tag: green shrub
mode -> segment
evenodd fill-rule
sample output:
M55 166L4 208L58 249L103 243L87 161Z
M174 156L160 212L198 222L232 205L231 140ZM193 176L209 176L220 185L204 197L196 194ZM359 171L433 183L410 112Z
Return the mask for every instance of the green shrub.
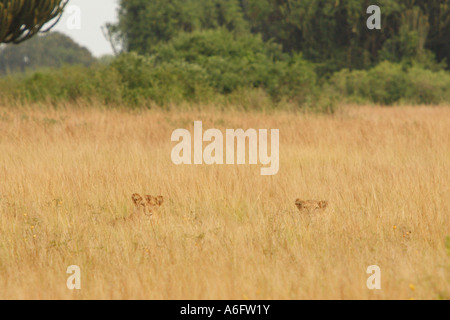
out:
M387 62L384 62L367 71L363 71L359 70L350 72L348 69L344 69L334 74L330 80L330 84L337 93L342 97L349 101L358 103L363 102L368 102L386 105L392 105L400 102L415 104L434 104L450 102L450 74L445 71L434 72L430 70L417 66L406 68L403 64Z
M433 72L430 70L423 69L419 67L412 67L407 71L408 87L405 96L408 101L423 104L436 104L444 102L450 102L450 73L442 70L437 72Z
M60 102L95 99L107 105L121 105L131 107L177 104L184 102L213 103L220 105L235 104L242 109L258 109L281 106L294 106L318 112L333 112L337 101L342 100L359 103L374 103L388 105L401 103L424 104L436 104L450 102L450 74L445 71L433 71L417 64L409 65L401 63L383 62L368 70L342 70L336 73L328 80L318 78L315 71L316 65L304 59L301 54L286 55L279 46L270 42L265 42L257 35L237 35L223 29L180 34L167 43L155 46L149 56L142 56L136 53L127 53L114 58L109 64L99 63L90 67L68 66L56 69L42 69L36 72L0 78L0 97L2 101L36 102L49 101L56 104Z
M303 100L307 92L311 92L316 85L316 75L314 69L314 65L303 59L301 55L290 56L283 53L281 46L270 42L264 42L260 36L251 34L239 35L233 34L224 29L218 29L188 33L182 33L169 42L156 47L151 51L157 63L163 63L179 65L198 65L193 70L204 70L202 81L204 86L214 88L219 94L228 94L242 88L264 88L274 99L286 95L294 99L299 98ZM196 74L192 74L193 78L196 79Z

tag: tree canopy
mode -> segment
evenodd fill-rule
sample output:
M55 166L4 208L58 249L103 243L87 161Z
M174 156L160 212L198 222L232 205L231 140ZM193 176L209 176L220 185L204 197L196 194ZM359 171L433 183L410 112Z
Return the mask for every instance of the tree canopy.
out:
M223 27L235 33L260 33L265 41L272 40L282 45L284 51L289 53L302 52L306 58L321 65L324 72L333 72L343 68L356 69L369 68L384 60L396 62L403 60L433 61L450 63L450 0L377 0L382 12L382 30L369 30L366 25L367 15L366 10L373 1L365 0L168 0L120 0L119 23L108 27L114 39L120 41L124 51L135 51L141 54L149 54L155 46L162 42L167 42L181 32L188 32Z

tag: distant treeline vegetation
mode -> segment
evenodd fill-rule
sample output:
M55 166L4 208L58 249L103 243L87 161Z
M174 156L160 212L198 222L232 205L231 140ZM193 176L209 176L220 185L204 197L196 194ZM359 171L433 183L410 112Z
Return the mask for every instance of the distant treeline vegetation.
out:
M69 37L60 33L53 32L40 36L36 36L25 42L19 45L8 45L0 49L0 74L4 75L20 71L35 70L41 68L58 68L64 65L80 65L89 66L96 61L88 49L82 47L76 43Z
M193 102L240 105L245 108L277 107L283 104L332 112L335 102L378 103L388 105L400 103L433 104L450 102L450 0L433 1L391 0L377 1L381 8L382 30L368 30L366 8L373 3L363 0L163 0L122 0L120 4L119 23L107 27L109 37L118 54L116 58L96 60L87 51L58 34L35 38L19 46L3 48L0 52L0 73L47 67L31 73L9 75L0 80L0 98L17 101L50 101L56 103L81 99L95 99L107 104L137 106L166 105L170 103ZM28 65L23 66L25 54Z

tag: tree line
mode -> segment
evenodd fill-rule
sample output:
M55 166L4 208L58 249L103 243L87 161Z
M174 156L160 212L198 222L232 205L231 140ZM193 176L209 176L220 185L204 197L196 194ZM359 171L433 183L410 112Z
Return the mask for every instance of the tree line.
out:
M158 105L162 107L186 103L205 103L225 107L231 105L247 109L286 108L301 108L332 113L338 102L388 104L437 104L450 102L449 42L450 0L419 1L415 0L379 0L375 4L381 8L381 29L369 30L367 8L375 3L366 0L120 0L118 23L106 26L105 34L116 49L117 56L97 61L85 50L66 37L56 33L36 37L18 46L0 47L0 71L9 75L0 79L0 99L6 103L49 102L57 104L67 101L94 100L110 105L137 107ZM14 70L40 69L24 75L10 73Z
M330 73L344 68L353 69L369 69L381 61L402 62L410 62L414 61L424 64L440 63L445 64L450 62L450 0L380 0L376 1L368 0L150 0L120 0L119 23L107 26L113 42L127 52L133 51L145 55L151 54L156 46L162 42L168 42L182 32L189 32L220 28L224 28L237 35L245 33L261 34L264 41L272 41L281 45L284 52L293 53L301 52L306 59L319 64L324 73ZM382 30L369 30L366 25L368 17L366 10L372 3L381 7Z

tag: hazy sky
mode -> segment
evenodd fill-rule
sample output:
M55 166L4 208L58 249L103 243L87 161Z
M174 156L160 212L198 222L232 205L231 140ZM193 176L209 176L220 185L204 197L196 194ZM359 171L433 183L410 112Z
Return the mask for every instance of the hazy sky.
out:
M117 19L117 14L118 0L70 0L67 6L62 18L56 26L51 30L61 32L69 36L81 45L88 48L94 55L98 57L102 55L112 53L112 49L109 43L105 38L100 28L108 22L115 22Z

